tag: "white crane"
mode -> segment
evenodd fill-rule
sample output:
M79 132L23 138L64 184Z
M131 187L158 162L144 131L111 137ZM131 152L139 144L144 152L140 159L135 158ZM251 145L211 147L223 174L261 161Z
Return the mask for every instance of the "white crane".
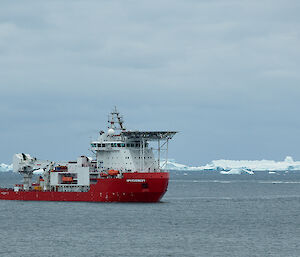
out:
M50 188L50 172L54 167L55 163L47 160L45 161L41 160L37 160L36 158L30 156L29 154L19 153L20 154L15 154L13 157L13 170L14 172L18 172L22 174L24 178L24 187L23 189L27 191L31 189L32 185L32 180L33 172L37 170L43 170L44 186L44 190L49 190Z

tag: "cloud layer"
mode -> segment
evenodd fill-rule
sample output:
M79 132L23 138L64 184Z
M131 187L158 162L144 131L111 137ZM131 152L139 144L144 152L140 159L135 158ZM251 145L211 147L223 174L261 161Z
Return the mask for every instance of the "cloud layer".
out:
M89 138L105 126L107 114L115 104L124 112L129 129L175 129L181 132L172 143L171 154L182 163L191 163L204 162L219 158L240 159L282 159L286 154L300 156L299 121L298 117L300 89L299 84L300 44L299 1L264 0L244 1L150 1L75 1L18 1L1 3L0 14L0 143L0 160L7 163L15 152L27 151L43 158L63 159L74 158L87 149Z

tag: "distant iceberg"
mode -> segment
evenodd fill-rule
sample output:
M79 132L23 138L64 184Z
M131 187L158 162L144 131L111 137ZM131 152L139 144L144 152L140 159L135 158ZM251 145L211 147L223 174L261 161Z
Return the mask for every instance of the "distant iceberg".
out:
M175 170L184 170L193 171L197 170L206 171L214 171L225 172L229 172L229 171L238 173L239 171L232 169L239 169L242 173L246 173L250 174L251 172L262 171L285 171L300 170L300 161L294 161L292 157L288 156L282 161L277 162L273 160L225 160L223 159L219 160L215 160L210 163L203 166L197 166L195 167L177 163L173 160L168 161L166 165L166 169Z
M220 171L220 174L229 175L236 175L245 174L254 175L254 172L252 170L243 168L235 168L231 169L227 171L223 170L225 171Z
M235 169L233 168L242 169L249 169L253 171L277 171L296 170L300 170L300 161L294 161L292 157L288 156L287 156L284 161L281 161L277 162L273 160L252 160L254 161L246 160L216 160L211 162L211 163L204 166L200 166L199 169L202 170L210 169L215 170L221 169L226 170Z
M13 169L13 165L11 164L12 165L8 165L3 163L1 164L0 165L0 172L6 172L14 170Z
M190 170L191 168L192 167L182 164L178 164L180 163L174 162L176 161L172 159L165 162L165 160L162 160L161 162L161 166L163 166L163 169L172 170Z

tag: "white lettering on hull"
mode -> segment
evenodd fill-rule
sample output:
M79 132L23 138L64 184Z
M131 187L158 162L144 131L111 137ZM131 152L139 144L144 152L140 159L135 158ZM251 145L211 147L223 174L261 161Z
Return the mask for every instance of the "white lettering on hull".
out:
M143 179L127 179L126 182L144 182L147 180Z

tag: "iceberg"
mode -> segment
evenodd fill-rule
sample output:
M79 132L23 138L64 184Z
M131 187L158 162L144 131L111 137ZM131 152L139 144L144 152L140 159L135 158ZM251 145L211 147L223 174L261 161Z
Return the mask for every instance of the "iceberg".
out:
M186 165L177 163L177 162L176 163L174 159L172 159L166 162L165 160L161 160L161 163L160 163L163 168L163 169L172 170L190 170L191 167L190 167Z
M14 170L13 169L13 165L11 164L12 165L8 165L3 163L1 164L0 165L0 172L6 172Z
M174 170L197 171L216 171L223 172L223 170L226 174L230 174L225 172L238 173L240 169L241 173L249 173L259 171L287 171L300 170L300 161L294 161L291 156L287 156L283 161L265 160L224 160L226 159L214 160L206 165L200 166L189 166L184 164L180 164L173 160L169 160L165 166L164 169ZM234 169L239 169L237 170L232 170Z
M294 161L292 157L288 156L282 161L277 162L273 160L216 160L204 166L200 166L199 169L203 170L207 169L218 170L216 169L228 170L236 168L239 169L245 168L254 171L277 171L296 170L300 170L300 161Z
M254 175L254 172L249 169L239 168L234 168L232 169L228 170L230 171L220 171L220 174L229 175L236 175L245 174Z

